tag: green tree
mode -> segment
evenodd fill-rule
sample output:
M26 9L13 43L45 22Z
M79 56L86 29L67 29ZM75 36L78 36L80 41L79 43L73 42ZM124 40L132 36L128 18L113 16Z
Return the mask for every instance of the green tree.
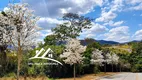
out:
M85 43L86 41L88 45L87 46L86 50L83 54L83 58L84 56L83 61L83 69L85 73L90 73L94 72L94 65L91 65L90 60L91 60L92 52L95 50L93 49L97 49L101 50L102 49L100 44L98 42L94 42L94 39L88 38L86 40L85 38ZM97 69L96 71L98 71Z
M142 70L141 68L142 64L142 41L140 42L134 43L132 47L133 49L131 50L133 50L131 55L130 53L131 59L130 57L129 62L132 64L130 65L134 65L132 67L132 71L135 72L141 72Z
M98 42L94 42L90 44L86 47L88 48L97 49L101 50L102 49L100 44Z
M65 15L64 13L63 20L66 21L62 24L60 24L56 27L51 30L53 31L55 35L57 35L58 40L61 41L62 41L68 38L75 38L79 36L80 32L82 32L83 29L87 29L91 28L90 25L91 27L91 23L92 19L82 16L77 15L79 14L70 13L66 13Z
M49 60L45 60L37 59L29 60L29 58L35 56L36 52L36 50L41 50L39 49L44 48L46 51L49 47L50 48L53 50L53 55L54 59L59 60L57 61L61 61L61 58L60 60L59 55L63 52L64 48L64 46L58 45L60 46L52 45L45 45L47 46L40 47L40 46L34 49L29 51L28 53L24 54L21 67L22 76L23 74L26 78L27 75L32 76L34 77L38 75L45 76L45 75L49 77L57 77L58 74L58 76L61 75L62 66L58 65L32 65L27 63L46 63L50 62ZM44 52L41 53L41 54L42 55Z
M45 41L44 45L56 45L57 41L57 36L52 34L53 35L49 35L44 38L44 43Z

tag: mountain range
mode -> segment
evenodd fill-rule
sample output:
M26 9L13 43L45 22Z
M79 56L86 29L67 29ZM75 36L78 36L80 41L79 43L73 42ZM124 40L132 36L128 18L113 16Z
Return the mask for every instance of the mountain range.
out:
M87 39L85 40L80 40L82 45L87 45L94 42L97 42L102 45L108 44L109 45L114 45L121 44L125 44L133 42L141 42L136 40L133 41L122 43L117 42L113 41L100 40L91 39Z

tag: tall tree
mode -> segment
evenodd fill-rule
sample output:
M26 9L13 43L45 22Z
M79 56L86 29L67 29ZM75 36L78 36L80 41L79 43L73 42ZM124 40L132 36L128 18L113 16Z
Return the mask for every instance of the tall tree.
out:
M64 39L71 38L75 38L79 36L80 32L84 31L83 30L83 29L87 29L91 28L90 25L91 27L91 23L92 19L82 16L77 15L79 14L70 13L66 13L65 15L64 13L63 20L66 21L62 24L60 24L56 27L51 30L55 33L53 34L56 34L59 41L66 40Z
M104 48L106 49L103 49L104 63L104 70L106 74L106 65L109 64L110 64L111 60L111 56L109 52L110 52L108 48Z
M27 49L31 49L31 45L32 46L35 44L32 42L35 42L35 36L37 35L36 33L38 30L39 29L37 25L36 24L36 23L39 18L34 15L33 16L33 11L29 9L28 10L28 5L26 4L9 4L8 9L8 10L4 12L6 13L8 20L9 18L9 26L11 26L13 30L12 31L10 38L11 43L12 43L15 48L17 52L18 65L17 72L17 80L19 80L20 69L20 65L22 60L22 54L23 50Z
M69 39L66 46L66 50L64 52L60 57L64 59L63 61L67 64L73 65L74 66L73 70L74 68L73 73L74 71L73 75L74 73L74 80L75 80L75 76L76 72L75 70L76 64L78 64L82 63L83 58L81 54L82 53L86 50L86 47L81 45L79 40L75 39Z
M93 63L95 66L95 70L94 68L96 74L96 71L97 65L102 66L100 65L104 65L102 64L104 60L103 58L104 58L102 54L102 51L101 51L97 49L95 49L92 53L92 59L90 60L92 65Z
M114 66L112 65L117 65L119 61L119 56L114 53L112 53L110 57L112 57L109 59L111 59L112 71L113 73L113 68Z
M9 26L9 18L8 20L7 16L3 10L0 14L0 62L1 60L0 65L3 67L0 69L4 70L2 72L3 74L6 68L7 59L6 50L9 44L9 40L10 40L8 36L9 36L12 34L10 33L12 29L11 30L11 26Z

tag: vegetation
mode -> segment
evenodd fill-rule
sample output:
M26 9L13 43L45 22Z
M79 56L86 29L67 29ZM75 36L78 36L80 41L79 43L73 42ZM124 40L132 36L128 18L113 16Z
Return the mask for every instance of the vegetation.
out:
M83 29L87 29L91 27L91 22L92 20L83 16L79 16L78 14L70 13L68 13L63 16L63 20L68 21L64 23L59 25L53 29L52 28L53 34L49 35L44 38L44 43L39 43L38 45L34 45L33 41L38 28L36 25L36 21L38 20L38 17L34 16L32 12L28 8L25 4L14 4L9 7L9 9L7 12L1 12L0 15L0 77L11 77L11 76L19 80L20 76L24 76L25 80L28 77L44 76L45 77L46 76L52 79L52 78L71 77L72 77L74 73L74 80L76 76L78 76L91 73L108 72L112 71L115 72L128 71L137 72L141 72L142 70L142 42L133 42L124 44L110 45L102 45L90 38L84 39L87 43L86 45L82 44L80 40L76 39L82 31ZM58 64L51 60L41 59L36 59L30 60L28 59L36 55L41 49L44 51L48 50L50 48L54 51L49 51L49 54L44 56L61 62L63 65ZM57 44L61 42L59 41L64 41L64 44ZM40 56L44 55L45 52L41 52ZM11 46L15 49L9 48L7 47Z
M65 22L64 23L59 25L56 27L52 29L53 33L56 35L58 40L60 41L64 41L66 39L70 38L74 38L78 37L80 33L81 33L83 29L87 29L91 28L91 23L92 19L82 16L78 15L79 14L70 13L66 13L65 15L64 13L63 19Z

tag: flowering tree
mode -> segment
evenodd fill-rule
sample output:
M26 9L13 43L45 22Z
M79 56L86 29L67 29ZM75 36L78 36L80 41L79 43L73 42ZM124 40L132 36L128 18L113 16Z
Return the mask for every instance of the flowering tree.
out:
M75 69L75 65L78 64L82 63L83 58L81 54L82 53L86 50L86 46L83 46L81 45L79 40L75 39L68 39L67 41L66 48L63 54L59 56L62 58L64 58L64 60L63 61L67 64L74 65L74 80L75 80L75 72L76 74Z
M103 61L104 61L103 57L104 58L102 54L102 51L101 51L97 49L96 49L92 52L93 54L92 55L92 59L90 60L91 62L92 63L90 64L99 65L101 66ZM96 65L95 68L96 70Z
M105 55L106 57L105 61L109 64L111 63L112 57L110 53L108 53Z
M17 50L18 65L17 74L17 80L19 80L20 65L22 60L22 50L25 49L30 49L31 47L32 45L33 47L33 42L35 42L35 35L37 35L36 33L38 30L39 29L37 25L36 24L36 23L39 18L34 15L33 16L33 11L29 9L28 8L27 4L9 4L8 9L5 11L4 12L6 16L6 17L8 20L8 22L4 22L8 24L8 27L9 25L12 29L10 34L12 34L8 37L10 40L10 41L15 48L15 50Z
M2 68L1 68L4 74L4 72L6 67L7 59L6 50L9 43L9 39L8 36L10 36L10 32L11 28L8 23L9 21L9 20L6 15L5 12L0 12L0 65L2 65Z
M119 63L119 56L118 56L114 53L112 53L110 57L111 61L110 61L112 65L112 73L113 71L113 66L115 63L115 65Z
M111 56L109 52L107 51L108 52L104 52L104 70L106 74L106 64L110 64L111 62Z

